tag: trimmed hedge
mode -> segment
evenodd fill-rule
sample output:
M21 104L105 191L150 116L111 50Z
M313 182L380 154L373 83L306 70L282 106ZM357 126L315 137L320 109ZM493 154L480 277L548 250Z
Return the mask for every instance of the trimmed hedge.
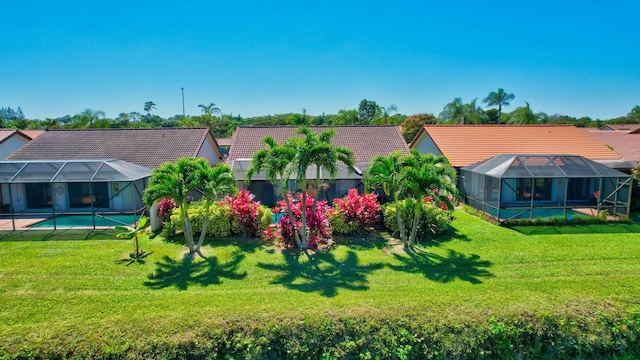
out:
M184 334L172 334L168 336L151 336L140 334L126 334L125 330L102 329L97 332L114 332L124 335L115 339L100 333L82 334L80 330L70 329L45 343L21 342L17 339L5 339L0 345L0 358L46 359L51 358L86 358L225 359L235 358L252 359L412 359L416 358L451 359L476 358L504 359L519 358L611 358L640 355L640 315L607 313L585 309L572 309L570 314L560 315L507 314L499 316L474 314L431 317L427 314L353 314L341 316L321 313L315 317L217 320L203 319L201 325Z

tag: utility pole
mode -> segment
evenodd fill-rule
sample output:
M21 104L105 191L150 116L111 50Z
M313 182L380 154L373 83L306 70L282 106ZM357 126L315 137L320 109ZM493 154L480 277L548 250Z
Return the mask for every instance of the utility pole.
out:
M185 111L184 94L184 89L183 87L181 88L182 94L182 99L183 115L183 122L185 119Z

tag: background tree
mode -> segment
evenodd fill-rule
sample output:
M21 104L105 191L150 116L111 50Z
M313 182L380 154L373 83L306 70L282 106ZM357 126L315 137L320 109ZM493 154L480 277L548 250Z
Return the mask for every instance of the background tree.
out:
M631 109L631 110L627 115L626 117L629 123L640 123L640 106L636 105L635 107Z
M357 112L357 119L360 124L370 124L374 122L376 115L379 111L379 108L375 101L370 101L366 99L362 99L360 103Z
M156 109L156 105L155 103L151 101L148 101L144 103L144 110L147 114L147 118L151 116L151 111Z
M339 111L336 117L333 122L334 125L351 125L355 124L358 120L358 114L357 110L353 109L351 110L339 110Z
M375 119L376 124L382 124L384 125L388 124L393 123L392 119L393 115L394 115L398 113L398 108L397 106L392 104L386 107L380 106L378 108L378 112L375 117L376 121Z
M406 142L409 143L411 142L425 124L436 124L438 120L434 115L429 113L430 114L419 114L407 117L401 124L402 134Z
M212 127L213 121L213 116L216 115L221 116L222 114L220 110L214 103L211 103L207 105L201 104L199 104L198 107L201 108L205 122L207 127Z
M490 92L487 97L483 99L483 103L486 103L489 107L498 106L498 119L501 119L502 113L502 106L509 106L510 102L515 99L515 95L507 93L500 87L497 92Z
M94 123L104 118L106 114L102 111L95 111L88 108L73 117L72 122L72 127L77 128L94 128Z
M460 97L454 99L451 103L446 104L442 112L438 116L438 123L455 124L465 124L465 106Z
M508 115L508 119L507 124L538 124L538 116L532 111L528 102L525 102L525 106L516 108L515 110Z

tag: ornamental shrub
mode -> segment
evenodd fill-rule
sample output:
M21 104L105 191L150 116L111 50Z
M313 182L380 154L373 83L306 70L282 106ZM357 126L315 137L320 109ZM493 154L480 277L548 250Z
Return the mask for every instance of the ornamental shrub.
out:
M251 237L259 235L271 224L273 212L267 207L262 205L258 202L253 200L255 196L246 190L242 190L234 197L226 197L224 202L229 208L229 216L231 223L231 233L240 234L246 237Z
M443 209L443 207L431 201L421 201L422 208L416 235L417 240L426 240L438 236L447 230L450 226L452 220L451 211ZM416 199L405 199L398 202L405 233L407 237L410 235L415 214ZM384 217L384 224L386 228L395 233L399 234L399 230L396 215L396 205L393 203L388 203L383 207Z
M172 199L163 199L158 203L158 207L157 214L161 219L163 222L168 221L174 208L176 207L176 202Z
M307 237L307 244L309 248L314 248L323 243L330 238L329 229L329 222L327 216L329 209L326 201L319 201L316 207L316 212L312 214L314 198L311 194L306 193L306 199ZM287 247L293 247L297 246L291 224L291 220L288 215L286 202L283 200L279 200L276 206L276 211L285 215L278 221L277 226L283 245ZM300 237L302 222L302 192L295 195L289 194L290 202L297 232Z
M229 216L230 207L223 203L214 203L210 205L209 214L209 218L207 226L207 236L214 237L228 237L231 233L231 224ZM201 231L204 221L205 206L200 202L190 204L187 210L194 233ZM172 213L170 218L171 226L176 234L184 231L180 212L177 207Z
M329 213L329 220L333 232L339 234L344 234L363 233L371 226L380 221L380 213L381 207L377 198L377 194L373 193L358 194L358 190L352 187L344 198L336 198L333 203L334 207Z

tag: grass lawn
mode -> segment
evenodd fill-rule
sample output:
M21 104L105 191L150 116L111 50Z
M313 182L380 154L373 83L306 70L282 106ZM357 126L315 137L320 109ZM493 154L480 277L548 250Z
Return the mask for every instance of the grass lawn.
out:
M640 225L595 225L540 228L532 227L510 229L495 226L458 210L452 232L440 241L428 244L409 256L382 235L369 239L349 238L329 250L308 256L279 250L255 240L213 240L203 249L207 258L183 259L186 248L180 241L166 242L160 236L143 240L140 246L149 254L138 262L129 261L133 241L115 239L114 233L46 232L17 232L0 235L0 355L42 348L62 351L60 347L82 347L84 342L100 343L107 354L108 347L121 348L142 341L174 341L197 338L202 330L226 322L300 321L327 316L384 317L399 314L446 322L508 317L520 314L578 317L598 312L640 314Z

